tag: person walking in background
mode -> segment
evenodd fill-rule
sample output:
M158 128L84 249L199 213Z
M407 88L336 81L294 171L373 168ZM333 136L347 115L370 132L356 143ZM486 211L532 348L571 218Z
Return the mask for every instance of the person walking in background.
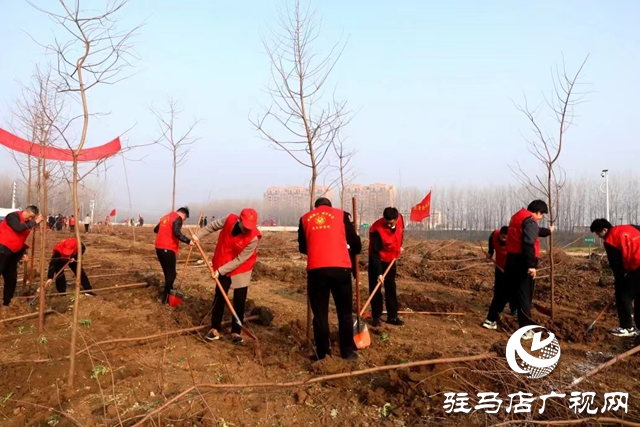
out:
M330 295L333 296L338 318L339 344L342 358L351 361L358 360L353 335L351 263L348 247L357 255L361 250L361 242L352 225L346 212L332 207L330 200L326 198L318 198L315 203L315 208L301 217L298 230L299 252L307 255L308 296L313 314L313 327L316 349L315 359L320 360L331 354L328 316Z
M27 247L25 243L32 229L38 225L43 219L39 212L38 207L34 205L30 205L22 211L15 211L8 214L0 223L0 274L4 278L3 301L3 305L8 306L13 298L17 284L18 266L20 260L27 261L29 257L25 254Z
M74 214L69 217L69 227L71 232L73 232L75 231L76 221Z
M78 254L77 238L73 237L59 242L54 246L52 257L49 264L46 287L51 284L55 275L63 270L68 261L73 260L67 265L77 278L77 263L76 261ZM64 274L62 272L55 280L56 290L60 293L66 292L67 288L67 282ZM84 269L81 269L81 285L84 290L91 290L92 288ZM88 292L84 295L91 296L97 295L92 292ZM86 248L82 243L82 253L85 254Z
M208 220L206 215L203 220L203 227L206 227L208 224Z
M404 220L396 208L388 207L383 210L383 217L376 221L370 228L369 261L368 273L370 294L376 288L378 281L382 280L382 276L393 260L399 258L402 251L404 228ZM384 279L384 295L387 311L387 323L398 326L405 324L398 316L398 304L396 282L397 263L394 263ZM383 309L383 301L382 288L371 299L372 319L372 326L380 326Z
M507 248L506 273L507 286L513 293L513 300L516 306L511 308L517 308L519 328L534 324L531 315L531 309L534 291L534 283L540 258L539 237L549 237L553 231L553 225L549 228L540 228L538 223L549 212L547 204L541 200L533 200L526 209L521 209L512 216L509 224L506 244ZM522 339L529 340L533 338L534 332L530 330L523 335Z
M58 214L55 221L55 230L59 232L62 231L63 223L63 218L61 214Z
M172 212L162 217L153 232L157 234L155 245L157 257L161 265L165 279L165 285L161 297L161 302L166 305L170 293L173 289L173 285L176 277L176 270L177 254L179 247L179 241L194 246L193 241L180 232L184 221L189 218L189 209L186 207L181 207L176 212Z
M506 243L508 231L508 226L503 226L500 230L496 230L490 234L489 240L487 258L490 261L495 254L494 292L493 297L486 320L483 322L482 327L493 330L497 329L497 321L507 302L509 302L512 315L518 315L513 306L512 297L509 286L507 285L505 273L507 254L507 248Z
M53 215L49 214L48 219L47 218L48 227L50 230L54 230L55 228L55 223L56 221Z
M635 336L640 333L640 227L636 225L625 225L613 226L607 219L595 219L591 225L590 230L604 240L604 244L609 264L614 276L615 299L620 327L609 332L615 336L622 337ZM634 305L634 315L632 318L632 301ZM633 326L633 318L635 318L636 327Z
M91 223L91 219L90 215L87 214L84 221L84 225L85 233L89 233Z
M221 230L216 246L212 264L214 270L213 278L218 279L226 294L233 288L233 306L240 320L244 321L245 305L253 268L257 259L257 249L258 243L262 236L257 227L258 214L254 209L246 208L241 211L239 216L232 213L225 218L213 221L207 226L200 229L196 236L199 240L216 231ZM217 286L213 303L210 331L205 335L205 339L212 341L220 338L220 330L225 308L225 300ZM233 343L238 344L242 343L241 327L233 320L231 330Z

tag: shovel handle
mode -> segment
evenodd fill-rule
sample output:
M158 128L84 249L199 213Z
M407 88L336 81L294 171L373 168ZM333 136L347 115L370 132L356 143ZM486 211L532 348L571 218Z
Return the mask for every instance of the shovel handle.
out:
M496 261L492 258L488 258L488 253L484 251L481 241L478 241L480 248L484 255L486 255L489 260L491 260L498 270L499 270L504 273L504 269L498 265Z
M193 246L190 246L188 254L182 273L180 277L180 281L178 285L179 288L183 282L186 275L187 270L189 261L193 251ZM197 225L196 226L196 230L200 229L200 225L204 211L201 211L199 216Z
M384 280L389 271L396 261L395 257L389 264L389 265L382 276L382 278L378 280L377 286L376 287L370 295L359 314L359 316L362 316L368 307L372 299L375 294L379 289L384 282Z
M232 305L223 287L217 278L213 280L215 280L217 287L224 299L227 306L238 324L247 335L253 339L257 340L257 337L250 331L242 325L242 323ZM195 244L202 256L208 268L212 275L214 274L214 270L208 259L206 254L200 244L198 240L192 240ZM190 228L189 230L193 238L194 234Z
M606 306L601 310L597 316L586 329L585 334L589 333L592 330L596 323L602 316L610 307L613 303L613 300L610 300Z

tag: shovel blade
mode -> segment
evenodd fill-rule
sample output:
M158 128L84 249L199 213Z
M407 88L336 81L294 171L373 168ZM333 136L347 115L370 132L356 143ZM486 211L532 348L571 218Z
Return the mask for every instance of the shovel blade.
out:
M361 349L369 347L371 344L371 337L366 325L361 318L359 322L357 319L354 323L353 328L354 341L356 348Z
M250 331L250 330L243 326L241 326L241 330L250 338L256 341L258 341L258 340L257 336Z

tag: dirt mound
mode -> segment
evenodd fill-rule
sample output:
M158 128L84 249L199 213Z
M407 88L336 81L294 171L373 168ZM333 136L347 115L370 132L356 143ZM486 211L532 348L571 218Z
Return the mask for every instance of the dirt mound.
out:
M252 277L256 280L272 280L280 282L284 282L295 283L299 282L306 283L306 271L304 267L300 266L286 264L281 266L269 266L265 263L259 261L255 264Z
M467 309L466 305L460 305L458 304L434 301L427 297L416 292L412 292L411 294L399 294L399 300L402 306L405 306L409 309L416 311L443 312L455 312L466 311Z

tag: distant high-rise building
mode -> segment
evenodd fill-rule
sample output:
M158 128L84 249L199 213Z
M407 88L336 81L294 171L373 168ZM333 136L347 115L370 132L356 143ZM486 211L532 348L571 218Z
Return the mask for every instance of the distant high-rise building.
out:
M310 203L310 191L308 187L270 187L264 192L263 199L263 211L261 216L262 220L275 220L278 225L286 225L290 226L297 225L301 216L305 213L309 211ZM314 200L320 197L325 197L332 201L333 191L322 186L316 186Z
M353 211L351 201L354 196L357 199L358 221L361 224L365 223L370 224L382 217L383 212L386 207L394 207L396 204L396 189L394 186L385 184L373 184L368 186L358 185L349 185L345 186L345 209L349 212Z

